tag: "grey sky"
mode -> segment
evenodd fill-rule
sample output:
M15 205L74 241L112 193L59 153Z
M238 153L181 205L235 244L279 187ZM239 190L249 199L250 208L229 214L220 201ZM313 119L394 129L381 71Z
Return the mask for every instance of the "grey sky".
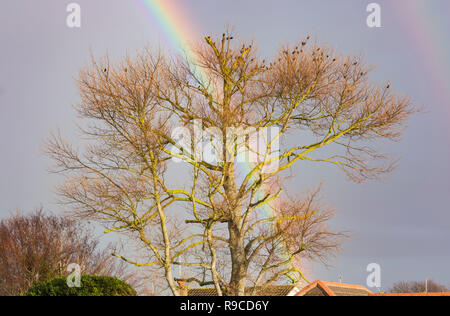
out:
M382 5L382 29L371 29L366 26L366 5L373 1L357 0L323 0L319 1L293 0L254 0L236 1L178 1L180 10L196 24L199 36L221 34L228 23L242 39L254 39L263 55L269 56L285 41L294 41L309 34L345 53L365 53L367 63L377 65L372 77L375 82L391 81L395 90L411 97L415 104L425 106L426 111L413 117L403 141L397 144L382 144L384 149L402 158L399 168L381 182L371 181L361 185L348 181L343 173L331 167L301 164L296 167L297 178L292 181L292 191L313 187L323 180L326 200L338 210L334 226L351 231L352 239L344 244L344 251L328 270L316 265L311 278L336 281L341 274L345 282L365 284L367 263L376 262L382 266L382 285L385 289L397 280L424 280L427 276L450 286L450 193L450 138L447 120L450 114L450 105L443 96L446 92L436 93L439 77L435 73L450 75L449 63L442 65L443 69L429 69L423 59L429 57L416 48L414 34L408 35L408 27L388 1L376 1ZM74 80L80 67L89 60L90 50L98 57L108 52L113 59L146 45L167 45L156 23L136 0L77 0L82 9L82 29L71 29L66 26L66 5L72 1L52 0L3 0L0 12L0 168L0 218L17 209L28 211L41 205L50 210L58 211L51 189L58 179L46 171L51 162L40 153L40 145L45 138L59 127L63 133L74 140L76 119L72 106L78 99ZM427 1L427 8L434 18L430 23L443 35L450 8L447 0ZM440 54L450 60L449 35L442 39ZM395 0L406 7L411 0Z

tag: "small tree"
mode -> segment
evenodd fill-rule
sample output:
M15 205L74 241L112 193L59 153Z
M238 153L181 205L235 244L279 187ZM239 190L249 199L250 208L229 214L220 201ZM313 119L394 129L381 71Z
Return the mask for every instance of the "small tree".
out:
M26 296L136 296L137 294L135 290L128 284L116 278L104 276L93 276L83 275L81 278L81 282L80 287L69 287L67 284L66 278L59 277L45 282L37 282L27 291Z
M43 282L59 276L64 276L69 264L74 263L79 264L83 273L102 274L120 277L137 284L133 277L124 265L111 256L111 250L100 249L97 240L95 240L87 227L73 220L53 215L44 214L41 210L29 215L16 215L0 221L0 295L18 295L27 291L34 282Z
M390 293L418 293L427 292L432 293L447 292L450 290L446 286L439 284L431 279L427 281L400 281L395 283L392 288L387 291Z
M309 43L309 37L293 46L285 45L274 58L267 62L257 55L255 47L249 43L234 44L233 36L224 34L216 40L206 36L204 43L193 47L194 56L185 58L163 56L146 50L133 59L127 56L122 63L113 64L106 58L81 71L79 81L81 102L76 108L80 116L89 120L90 124L82 131L94 142L81 153L57 135L49 139L47 151L57 164L56 171L63 172L68 178L59 188L60 197L79 215L99 220L107 224L110 231L124 232L145 248L146 262L137 262L120 255L122 259L139 266L160 267L174 295L181 294L174 277L174 267L184 267L183 277L176 278L202 285L214 285L219 295L244 295L246 285L263 286L288 280L297 281L303 277L299 260L303 258L325 259L338 250L342 234L332 230L326 224L332 213L317 201L317 192L303 197L291 197L284 191L284 180L293 165L302 161L327 163L339 167L355 182L377 177L392 170L394 164L372 146L376 140L397 140L412 109L408 99L394 94L389 83L378 87L369 81L370 68L365 65L361 57L336 55L329 47ZM171 181L166 172L174 167L174 158L183 162L189 175L185 180ZM290 145L286 138L290 133L296 136L295 144ZM263 136L251 141L256 134Z

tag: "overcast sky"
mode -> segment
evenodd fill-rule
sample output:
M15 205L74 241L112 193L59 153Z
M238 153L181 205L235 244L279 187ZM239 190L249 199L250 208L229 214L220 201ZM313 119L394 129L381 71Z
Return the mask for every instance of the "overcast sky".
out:
M344 250L328 270L317 264L310 273L312 279L336 281L340 275L345 282L366 284L368 263L381 264L382 287L387 288L397 280L423 280L428 277L450 286L450 191L450 138L448 92L444 83L449 83L450 63L440 65L441 60L450 60L449 36L438 37L450 28L448 17L450 10L449 0L427 1L423 21L408 20L409 4L421 5L420 1L398 0L395 8L387 1L378 1L382 9L382 28L369 28L366 24L366 5L372 1L356 0L311 0L177 1L171 0L198 33L198 37L221 34L227 25L231 25L239 38L256 41L262 55L269 56L285 41L295 41L308 34L344 53L365 53L367 63L377 65L372 77L375 82L390 81L396 91L411 97L414 103L425 108L424 112L413 117L401 143L383 145L383 149L401 158L400 166L381 182L370 181L360 185L349 181L342 172L331 167L300 164L295 169L297 176L290 187L292 191L310 188L323 181L325 200L336 208L335 227L351 231L352 239L344 244ZM137 0L80 0L82 24L78 30L66 27L66 5L71 1L55 0L2 0L0 13L0 218L15 210L29 211L41 206L58 213L52 188L59 178L46 172L51 163L40 151L41 142L59 127L65 136L76 140L75 127L77 120L72 107L78 100L75 78L79 70L89 59L90 49L96 57L108 52L113 59L146 45L169 45L157 23Z

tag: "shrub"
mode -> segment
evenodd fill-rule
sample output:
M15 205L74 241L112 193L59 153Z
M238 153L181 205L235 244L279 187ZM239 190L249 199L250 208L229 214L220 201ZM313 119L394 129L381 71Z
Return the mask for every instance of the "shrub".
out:
M66 278L62 277L55 278L46 282L37 282L29 289L25 296L136 296L137 294L135 290L126 283L116 278L105 276L93 276L83 275L81 278L81 287L69 287L66 282Z
M95 237L92 227L85 222L63 216L53 215L42 210L38 210L33 213L24 215L20 213L4 219L0 220L0 296L14 296L26 293L34 282L45 282L57 277L64 277L68 263L76 263L85 268L80 273L87 275L104 275L116 277L123 280L127 280L134 288L139 287L140 278L138 274L133 274L124 261L119 260L111 255L115 248L115 244L109 244L104 248L100 246L100 240Z

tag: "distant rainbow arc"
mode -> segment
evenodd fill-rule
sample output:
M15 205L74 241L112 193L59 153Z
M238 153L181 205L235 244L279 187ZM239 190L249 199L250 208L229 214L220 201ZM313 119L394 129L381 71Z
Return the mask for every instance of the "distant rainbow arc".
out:
M402 24L408 28L408 32L405 36L415 40L413 50L422 57L421 61L426 68L429 76L437 79L438 85L433 93L446 104L442 104L449 115L450 113L450 60L448 56L450 52L450 46L448 41L439 29L435 27L435 18L431 9L425 5L427 1L417 0L408 0L408 4L400 1L393 1L389 3L394 9ZM448 8L447 12L450 12L450 1L444 1L439 4ZM446 29L450 29L450 23ZM449 47L444 47L446 43Z

